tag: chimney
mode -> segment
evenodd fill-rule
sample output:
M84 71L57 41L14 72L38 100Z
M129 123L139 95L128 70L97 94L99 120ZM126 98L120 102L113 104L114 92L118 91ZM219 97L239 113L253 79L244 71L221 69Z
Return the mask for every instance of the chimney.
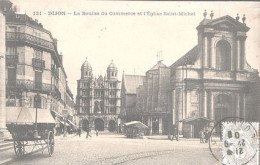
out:
M63 56L61 51L59 57L60 58L62 65L63 63Z
M53 39L54 45L57 49L57 42L58 42L56 38Z

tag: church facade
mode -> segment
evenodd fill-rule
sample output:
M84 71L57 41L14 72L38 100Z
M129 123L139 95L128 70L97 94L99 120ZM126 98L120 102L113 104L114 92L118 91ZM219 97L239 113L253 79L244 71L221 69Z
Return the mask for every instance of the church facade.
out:
M171 101L173 116L173 124L179 125L179 133L186 137L198 137L198 133L201 129L210 128L217 122L227 117L239 117L249 121L259 121L260 117L259 112L260 93L259 76L258 71L254 69L247 63L246 56L246 45L247 33L249 30L245 23L246 18L244 16L240 22L238 17L235 19L229 16L224 16L219 18L213 19L213 13L210 20L206 18L207 14L204 12L204 18L197 28L198 34L198 44L182 57L171 65L171 88L169 89L171 93ZM218 132L219 127L215 129Z
M77 112L79 119L79 124L81 129L85 130L88 128L97 130L102 131L107 130L111 132L117 131L118 123L118 118L120 111L120 98L121 100L120 94L121 82L117 78L118 70L116 66L113 62L107 67L107 73L104 77L100 75L99 77L94 77L92 71L92 67L90 63L86 60L82 65L81 70L81 78L77 82L77 95L76 100Z

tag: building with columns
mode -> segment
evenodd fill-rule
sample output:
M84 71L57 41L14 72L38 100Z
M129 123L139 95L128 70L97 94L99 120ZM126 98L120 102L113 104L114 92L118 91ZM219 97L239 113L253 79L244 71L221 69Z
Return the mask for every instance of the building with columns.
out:
M5 125L15 122L21 110L25 108L31 111L35 111L36 104L35 97L38 93L40 96L39 104L40 106L39 111L48 111L55 119L57 123L57 131L61 130L64 125L75 125L73 115L75 111L73 96L67 84L67 76L63 66L63 58L62 54L58 52L57 40L52 36L51 32L44 28L42 24L35 20L25 14L18 14L12 10L6 10L5 17L6 21L3 27L1 22L1 29L7 29L1 31L1 37L0 42L6 41L5 47L0 46L5 57L5 62L1 67L1 71L4 70L5 77L0 77L1 81L3 81L0 86L5 88L6 92L4 101L6 106L6 114L0 114L1 118L5 117L5 123L1 121ZM2 16L0 21L3 21Z
M94 77L92 67L90 63L86 60L82 65L81 68L81 78L77 82L77 95L76 99L77 113L79 120L79 125L84 131L88 128L97 130L102 131L107 130L111 132L117 131L118 126L120 122L119 116L121 108L121 89L121 82L117 78L118 74L118 70L116 66L112 61L107 68L106 76L102 76Z
M173 112L173 124L179 124L180 133L187 137L198 137L198 132L205 127L211 127L217 122L226 117L240 117L248 121L259 121L260 117L259 112L260 104L260 81L258 71L254 69L247 63L246 56L246 45L247 33L250 28L246 26L245 19L245 15L242 19L242 23L238 18L233 18L227 15L219 18L214 19L212 13L210 19L206 18L208 13L204 12L204 18L197 27L198 35L198 44L182 57L171 65L171 88L169 89L171 93L171 101ZM215 130L219 133L219 127Z

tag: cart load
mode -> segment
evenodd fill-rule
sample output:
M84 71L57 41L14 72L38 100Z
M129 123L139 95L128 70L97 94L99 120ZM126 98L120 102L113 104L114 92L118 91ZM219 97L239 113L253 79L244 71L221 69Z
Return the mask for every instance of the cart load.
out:
M131 122L126 123L122 126L124 126L125 134L127 138L142 138L146 129L148 129L148 126L147 126L141 122L139 121L133 121Z
M19 109L13 108L8 110L7 121L7 127L8 131L12 134L12 139L8 139L13 141L14 145L15 154L19 157L27 154L37 150L44 151L46 148L50 157L54 151L54 133L53 133L55 125L55 121L52 116L49 110L45 109L39 109L23 107Z

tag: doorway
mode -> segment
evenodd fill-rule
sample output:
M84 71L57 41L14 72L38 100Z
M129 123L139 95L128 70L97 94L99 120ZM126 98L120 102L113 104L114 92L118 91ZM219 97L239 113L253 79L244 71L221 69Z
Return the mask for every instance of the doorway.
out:
M95 130L96 129L99 131L104 131L104 121L102 119L98 118L96 118L94 122L95 126Z
M114 132L116 128L116 122L114 120L110 120L109 123L109 130L110 132Z

